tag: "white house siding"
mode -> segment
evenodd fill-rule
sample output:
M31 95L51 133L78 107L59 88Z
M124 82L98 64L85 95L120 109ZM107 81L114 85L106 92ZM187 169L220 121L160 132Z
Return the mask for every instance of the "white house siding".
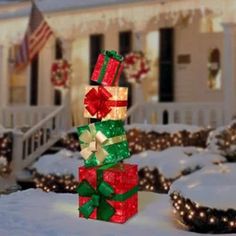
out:
M106 20L96 18L96 24L89 23L85 26L90 26L83 29L84 24L79 24L82 18L86 23L86 19L92 20L91 16L95 15L99 12L112 12L116 15L122 13L122 9L126 9L125 14L129 14L126 12L134 6L131 4L124 4L117 7L111 6L106 6L99 8L93 8L76 10L72 12L68 11L50 13L46 14L46 18L51 26L55 28L55 32L64 40L70 38L70 49L66 48L67 57L72 63L74 71L74 76L72 82L71 95L75 121L77 124L85 121L81 118L83 91L84 85L88 83L89 79L89 35L96 33L104 33L104 48L109 50L112 49L118 50L118 37L120 31L131 30L134 32L141 32L144 37L142 47L144 51L150 50L147 38L149 32L157 31L161 27L173 26L173 22L168 22L164 15L157 21L153 19L146 25L136 21L132 23L124 22L120 24L112 22L106 22ZM223 64L223 33L200 33L200 20L195 13L195 19L192 24L185 27L179 26L175 26L175 101L180 102L219 102L223 101L223 88L217 91L208 89L207 84L208 73L207 68L208 53L209 49L216 47L220 49L221 55L221 64ZM48 46L40 53L39 96L39 103L43 105L52 104L53 100L53 89L50 83L50 68L53 57L53 47ZM19 31L16 36L15 41L19 42L19 38L23 36L27 21L27 17L17 19L3 20L0 24L5 33L0 37L1 41L7 36ZM157 92L158 83L157 76L158 66L158 62L154 63L155 67L154 72L150 78L144 83L149 86L144 86L146 90L152 87L152 90ZM177 56L181 54L190 54L191 58L191 64L184 66L177 65ZM148 4L143 3L143 8L153 4L149 0ZM19 30L16 26L15 22L19 23ZM142 6L141 1L137 6ZM106 29L106 23L110 24ZM143 14L148 14L144 10ZM133 44L135 46L135 36ZM72 50L69 54L67 50ZM70 30L74 28L74 32ZM12 37L9 36L12 42ZM71 21L72 18L75 22Z
M217 33L200 33L200 19L195 19L193 23L186 27L176 27L175 34L175 95L176 101L181 102L223 102L223 87L219 90L213 90L209 89L207 85L208 71L207 67L208 61L208 53L210 49L217 48L220 50L221 56L221 67L223 64L223 32ZM191 64L181 65L177 64L177 56L181 54L190 54L191 58Z

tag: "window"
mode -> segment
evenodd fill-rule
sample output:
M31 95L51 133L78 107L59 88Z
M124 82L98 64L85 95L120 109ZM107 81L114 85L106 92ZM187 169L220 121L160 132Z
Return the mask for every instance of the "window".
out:
M221 89L222 79L221 59L220 56L220 50L216 48L209 50L208 63L208 88L212 89L213 90Z
M27 69L23 69L22 71L17 71L17 73L14 69L14 63L19 46L19 45L14 44L16 45L12 45L9 49L9 65L8 69L9 73L9 103L15 105L26 104L27 100Z
M101 34L90 35L90 75L92 74L99 54L103 49L104 45L104 36L105 35Z
M55 42L55 59L62 59L63 57L63 47L62 42L58 37Z
M132 32L130 31L124 31L119 33L119 53L123 56L124 56L130 52L131 52L133 48L132 41ZM122 73L119 82L119 86L126 87L128 87L129 91L128 96L128 107L130 107L132 103L132 89L131 84L129 84L126 80L124 73Z
M55 59L58 60L63 59L63 46L62 42L58 37L55 42ZM62 104L62 95L60 90L55 89L54 92L54 105L58 106Z
M128 53L132 51L132 32L130 31L123 31L125 32L120 32L119 35L119 53L124 56Z
M30 105L34 105L32 106L38 105L38 80L39 62L39 55L37 54L31 62L30 80Z

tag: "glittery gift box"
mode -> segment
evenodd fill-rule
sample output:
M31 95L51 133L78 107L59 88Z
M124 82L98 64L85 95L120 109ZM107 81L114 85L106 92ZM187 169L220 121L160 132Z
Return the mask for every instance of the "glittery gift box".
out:
M92 167L88 168L84 167L79 167L79 179L80 183L76 191L79 193L79 205L80 217L107 221L117 223L124 223L138 212L138 170L137 165L125 164L120 163L112 166L109 165L100 167ZM102 185L107 186L103 189Z
M84 109L84 117L89 118L94 118L106 120L108 119L117 120L123 120L126 118L127 108L127 104L128 90L127 88L119 87L114 87L92 86L86 86L85 90Z
M91 80L103 85L108 86L115 86L118 84L121 73L123 69L123 63L122 65L123 57L120 55L116 53L118 52L114 51L102 51L104 52L100 53L97 61L92 75Z
M119 162L129 157L130 155L128 144L124 127L123 121L119 120L108 120L104 121L98 122L83 126L77 128L79 140L81 148L80 154L84 158L85 162L85 166L88 167L109 164L114 164Z

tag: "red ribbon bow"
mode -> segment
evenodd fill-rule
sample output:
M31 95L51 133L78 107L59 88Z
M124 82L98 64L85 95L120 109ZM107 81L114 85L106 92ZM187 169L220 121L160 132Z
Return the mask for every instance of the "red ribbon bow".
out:
M86 94L84 102L84 104L87 106L85 107L92 116L95 116L97 113L97 118L100 119L104 118L109 114L112 109L113 106L118 107L125 106L127 105L127 101L109 101L109 100L113 95L104 88L105 87L99 86L98 89L93 88Z

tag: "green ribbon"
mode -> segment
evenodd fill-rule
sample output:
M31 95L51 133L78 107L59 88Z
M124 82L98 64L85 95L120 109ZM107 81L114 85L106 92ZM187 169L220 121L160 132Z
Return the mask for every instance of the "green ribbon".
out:
M82 180L77 188L77 192L80 196L85 197L90 197L91 199L80 207L79 208L80 213L86 218L90 218L89 217L97 207L97 219L105 221L109 221L111 217L115 214L115 209L106 201L109 200L120 201L124 201L131 197L133 195L138 192L138 187L136 186L127 192L123 194L116 194L114 193L114 189L107 183L103 181L103 171L109 168L114 166L114 164L110 164L110 165L103 166L97 169L97 190L96 190L91 186L87 180Z
M99 83L101 83L106 72L107 66L109 62L110 58L113 58L120 62L122 62L124 58L115 51L113 50L109 51L103 50L102 53L105 57L102 67L100 72L99 77L97 81ZM119 66L117 70L116 69L116 73L115 76L113 80L113 84L115 83L116 79L115 79L117 75L120 68L120 63Z
M121 62L125 59L124 58L121 54L120 56L115 50L108 51L104 50L101 52L106 56L111 57L109 58L113 58Z

